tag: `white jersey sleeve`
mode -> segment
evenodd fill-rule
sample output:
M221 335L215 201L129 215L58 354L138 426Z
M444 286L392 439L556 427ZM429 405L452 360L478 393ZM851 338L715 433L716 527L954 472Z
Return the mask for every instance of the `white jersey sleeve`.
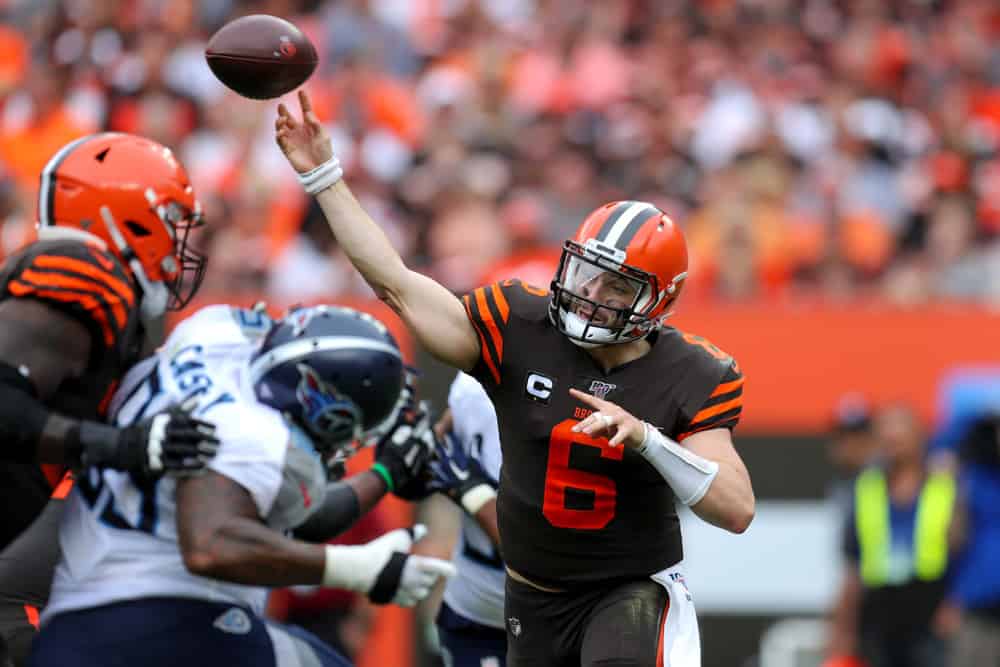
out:
M504 571L498 550L474 519L462 513L461 534L452 557L457 569L457 575L448 581L444 594L444 601L457 613L474 622L493 628L503 628ZM459 372L451 386L448 401L453 421L452 430L466 449L479 458L484 470L495 479L499 479L502 463L502 458L496 414L492 403L482 386L470 375Z
M216 406L200 417L210 421L216 425L220 446L217 454L207 468L236 482L248 492L253 499L260 517L267 517L271 510L281 484L283 467L290 436L288 428L279 414L273 411L260 410L260 406L233 402Z

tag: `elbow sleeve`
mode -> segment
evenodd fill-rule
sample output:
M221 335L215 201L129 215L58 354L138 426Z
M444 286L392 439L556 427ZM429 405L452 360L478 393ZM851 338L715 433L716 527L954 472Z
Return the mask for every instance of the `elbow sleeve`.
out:
M342 481L327 485L322 503L298 526L294 529L293 533L296 538L315 543L324 542L344 532L356 522L360 515L360 506L358 498L354 490L347 484Z

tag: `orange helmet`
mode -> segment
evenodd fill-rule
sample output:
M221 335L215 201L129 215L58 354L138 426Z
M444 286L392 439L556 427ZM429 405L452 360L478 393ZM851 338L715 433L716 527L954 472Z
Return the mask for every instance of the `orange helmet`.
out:
M38 206L39 238L46 238L73 228L97 237L131 270L142 290L141 311L145 317L156 317L168 309L181 309L196 292L203 277L206 258L187 245L190 230L203 224L201 208L185 171L169 149L150 139L122 133L99 133L68 143L54 155L42 170Z
M552 288L549 312L552 323L576 344L587 347L628 342L642 338L658 327L669 314L669 309L679 294L687 274L687 250L683 233L666 214L652 204L635 201L617 201L603 205L588 215L573 238L565 243Z

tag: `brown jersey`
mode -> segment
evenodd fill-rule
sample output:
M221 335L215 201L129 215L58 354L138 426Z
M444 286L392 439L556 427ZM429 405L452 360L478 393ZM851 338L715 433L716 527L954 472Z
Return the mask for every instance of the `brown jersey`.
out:
M498 509L503 556L510 568L539 583L562 587L600 580L648 576L682 560L681 538L673 491L645 460L629 448L609 446L606 438L594 438L570 431L572 426L592 411L568 393L570 387L610 400L679 441L700 430L735 427L741 414L743 377L734 359L704 339L667 327L656 335L649 354L605 373L584 349L572 343L551 324L548 315L549 293L512 279L475 290L462 299L481 342L481 356L471 373L482 383L496 407L503 456Z
M142 343L138 312L139 294L133 281L116 258L98 246L73 239L38 241L8 258L0 269L0 301L10 299L31 299L39 301L79 321L90 332L91 346L86 370L81 376L65 380L44 403L53 411L79 419L97 419L102 417L120 376L138 359ZM47 501L57 476L51 479L36 465L0 462L0 504L6 509L0 525L0 546L5 545L28 526Z

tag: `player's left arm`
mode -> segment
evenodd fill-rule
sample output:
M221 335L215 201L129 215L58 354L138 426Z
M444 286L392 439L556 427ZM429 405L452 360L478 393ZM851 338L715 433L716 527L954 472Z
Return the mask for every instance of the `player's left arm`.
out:
M707 522L735 533L743 533L749 526L755 514L755 498L749 474L744 463L733 445L731 431L727 428L717 428L694 433L683 440L683 449L697 457L717 464L718 470L702 498L690 506L693 512Z
M362 516L371 510L388 492L388 488L384 480L374 472L369 470L340 481L329 483L323 496L322 504L301 524L292 530L295 538L314 543L321 543L336 537L350 528Z
M236 481L213 470L202 475L179 480L177 486L177 531L184 564L194 574L236 583L260 586L320 585L365 593L374 602L412 606L427 596L439 578L454 575L454 568L450 563L433 558L410 555L409 550L421 531L400 529L362 545L317 545L289 538L266 526L260 518L258 505L250 492Z
M731 379L724 375L723 380L709 398L708 405L697 413L684 433L675 440L652 425L640 420L618 405L571 388L571 395L592 407L594 412L574 426L573 430L594 437L608 437L612 446L624 445L636 450L670 485L681 502L689 506L703 520L735 533L743 533L749 526L755 513L755 500L748 472L732 443L731 429L738 417L742 391L742 377Z

